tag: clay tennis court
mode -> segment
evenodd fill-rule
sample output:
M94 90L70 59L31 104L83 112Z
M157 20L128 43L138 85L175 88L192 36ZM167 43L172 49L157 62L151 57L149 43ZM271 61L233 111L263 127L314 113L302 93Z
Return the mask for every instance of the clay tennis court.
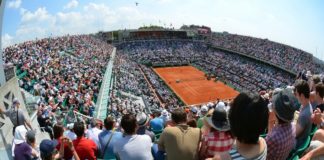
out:
M219 81L215 82L212 80L206 80L205 73L192 66L181 66L179 67L174 67L154 68L154 70L165 82L178 96L187 105L199 104L217 100L217 98L222 99L231 99L240 93L232 88Z

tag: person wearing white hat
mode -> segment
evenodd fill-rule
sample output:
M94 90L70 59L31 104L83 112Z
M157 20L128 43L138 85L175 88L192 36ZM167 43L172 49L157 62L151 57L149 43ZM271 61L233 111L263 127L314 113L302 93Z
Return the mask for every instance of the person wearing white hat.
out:
M32 131L32 127L29 121L28 122L23 112L20 108L20 103L18 99L16 98L15 98L12 103L12 107L8 110L4 111L0 106L0 114L4 114L9 117L13 125L13 132L12 130L13 135L14 135L16 127L22 125L27 125Z
M208 107L205 105L203 105L200 110L200 117L197 122L197 126L198 128L202 128L204 123L203 124L203 120L206 115L208 111Z
M15 146L22 143L26 141L25 136L27 132L27 130L24 125L19 125L21 126L17 126L15 130L14 137L12 145L12 156L14 157Z

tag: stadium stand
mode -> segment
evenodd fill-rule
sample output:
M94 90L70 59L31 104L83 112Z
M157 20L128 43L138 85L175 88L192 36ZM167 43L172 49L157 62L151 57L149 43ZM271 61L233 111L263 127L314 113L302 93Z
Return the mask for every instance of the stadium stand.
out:
M198 153L202 150L198 144L184 143L190 147L179 146L175 143L168 147L170 134L179 135L187 132L194 135L198 143L203 142L209 147L213 147L219 141L225 141L227 149L217 148L232 157L253 158L244 156L250 152L259 159L265 159L267 153L265 140L271 131L273 127L266 127L266 122L273 125L272 120L281 118L273 106L272 97L286 87L298 99L284 104L286 105L299 104L296 113L303 102L294 88L295 79L303 79L309 86L311 94L316 95L313 79L312 73L321 74L324 70L324 64L317 60L310 54L292 47L263 39L226 33L214 33L205 40L193 40L187 37L182 33L172 34L168 31L172 36L168 40L168 36L149 38L152 33L139 32L146 37L137 37L135 33L118 44L112 45L106 43L106 39L97 35L82 35L55 37L21 43L4 49L4 62L8 65L15 66L20 87L32 95L40 97L35 108L39 120L50 119L50 123L43 126L50 134L54 124L63 124L65 131L64 136L69 137L75 145L81 141L92 145L78 146L77 155L85 156L81 148L94 151L94 139L89 136L85 141L82 135L98 135L103 130L103 122L106 129L105 136L101 137L103 143L113 155L108 155L113 159L127 155L136 159L142 156L158 159L165 159L173 148L194 155L191 159L202 159ZM242 93L233 100L219 100L193 106L185 106L178 96L154 71L153 67L179 66L191 65L206 73L206 76L214 76L215 80L220 80ZM297 159L310 150L311 139L318 136L317 132L321 132L324 122L317 123L313 120L314 125L307 137L298 147L291 150L289 156L285 154L283 159ZM145 150L151 150L146 146L152 147L152 153L141 151L134 152L130 149L123 155L119 155L122 146L129 146L135 148L140 145L138 137L145 141ZM233 142L251 145L259 149L260 153L255 153L255 150L249 150L245 153L241 152L240 147L235 148ZM216 158L220 155L215 148L203 148L213 154L204 154L203 158ZM135 122L146 129L144 135L137 136L135 129ZM212 114L219 114L223 116L221 128L216 126L217 117ZM188 125L197 127L197 121L203 123L200 130L197 128L193 130ZM309 103L316 106L323 102L314 101L311 96ZM92 124L85 132L81 131L84 125ZM254 118L253 125L249 127L249 116ZM103 158L101 153L94 153L95 158ZM154 143L150 137L153 131L156 139ZM296 114L292 121L296 122L298 114ZM268 112L273 115L272 119L268 118ZM73 149L64 147L72 154ZM239 115L241 119L236 119L234 113ZM323 74L318 76L323 82ZM157 125L160 130L153 130ZM229 127L225 130L221 130L224 126ZM237 124L242 121L243 127ZM222 136L226 131L226 139ZM242 107L249 109L241 111ZM117 145L119 150L114 152ZM244 93L258 93L253 95ZM119 135L112 138L115 133ZM176 158L177 154L172 153ZM322 114L316 112L312 114Z

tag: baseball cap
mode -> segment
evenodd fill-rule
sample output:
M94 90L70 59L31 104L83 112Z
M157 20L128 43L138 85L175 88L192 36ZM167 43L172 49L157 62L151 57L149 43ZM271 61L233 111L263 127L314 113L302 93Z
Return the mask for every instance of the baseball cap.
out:
M44 139L40 144L39 149L40 147L40 151L42 155L47 156L51 155L54 151L55 150L58 143L56 140L54 140Z
M201 108L201 112L207 112L208 111L208 107L205 105L204 104Z

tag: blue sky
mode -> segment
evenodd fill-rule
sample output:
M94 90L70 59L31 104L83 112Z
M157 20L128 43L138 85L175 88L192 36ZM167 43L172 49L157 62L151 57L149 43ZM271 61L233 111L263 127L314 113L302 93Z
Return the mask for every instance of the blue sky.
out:
M2 45L3 47L24 41L39 38L51 36L57 36L69 34L94 33L100 30L106 31L127 28L138 28L139 26L152 24L159 25L172 25L177 28L184 24L189 24L206 25L211 27L213 31L223 32L223 31L262 38L267 38L271 40L293 46L309 52L323 60L324 60L324 0L271 0L266 1L260 0L174 0L65 0L7 0L4 13L2 36ZM140 4L138 6L134 5L136 1Z

